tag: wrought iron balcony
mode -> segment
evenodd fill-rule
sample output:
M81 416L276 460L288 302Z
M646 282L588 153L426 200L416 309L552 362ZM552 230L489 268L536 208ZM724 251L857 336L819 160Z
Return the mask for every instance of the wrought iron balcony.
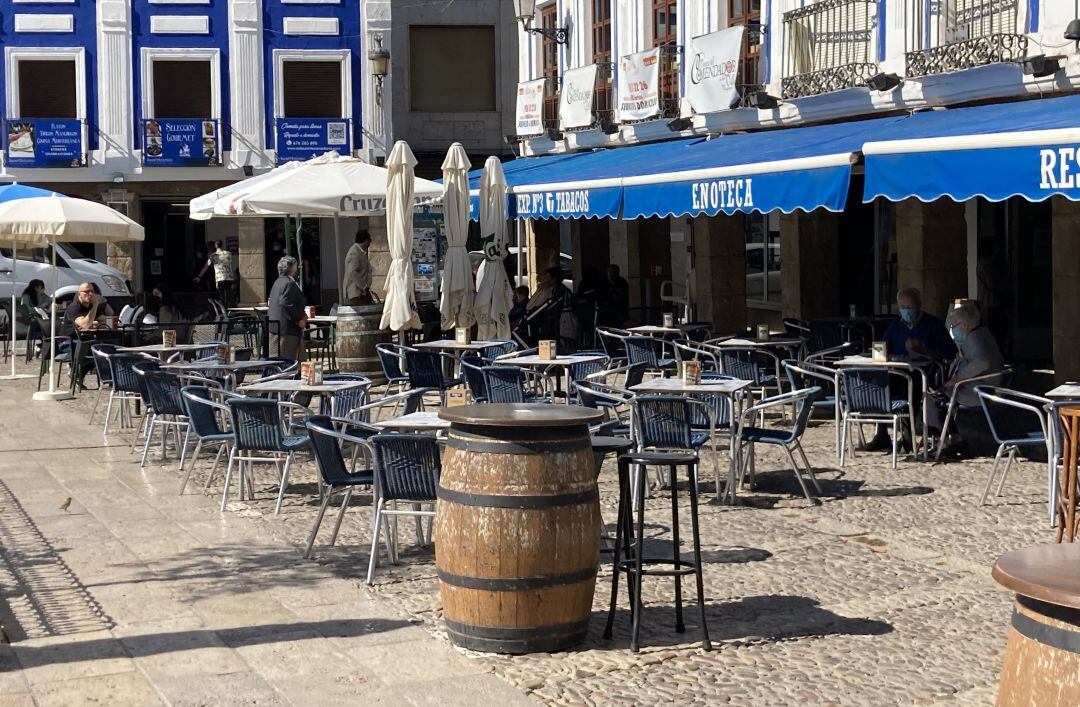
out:
M904 0L908 19L906 63L906 76L915 77L952 72L991 64L1016 62L1024 59L1027 55L1028 37L1019 31L1018 0Z
M873 53L873 39L879 0L823 0L783 14L785 40L784 69L782 80L782 97L787 99L813 95L863 85L868 78L879 72Z

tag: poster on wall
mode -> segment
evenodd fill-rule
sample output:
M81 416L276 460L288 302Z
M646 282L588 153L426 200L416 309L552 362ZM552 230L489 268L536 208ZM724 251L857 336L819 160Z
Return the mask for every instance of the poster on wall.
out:
M218 152L219 147L217 121L208 119L148 119L143 121L143 161L146 166L178 167L193 166L215 166L219 163Z
M729 109L739 101L738 78L744 31L744 27L740 25L691 39L689 47L689 69L686 75L685 95L696 113L705 113Z
M594 64L564 71L559 110L560 124L563 129L586 128L593 124L593 108L598 66Z
M279 164L294 160L307 160L333 150L343 156L349 156L351 152L349 132L349 121L345 119L307 118L279 118L276 122L276 142L277 160Z
M413 246L412 261L414 269L414 291L418 302L437 301L439 297L440 277L442 265L442 257L446 249L443 225L443 214L441 205L423 207L415 210L413 222Z
M81 167L84 159L82 121L75 119L37 119L35 120L13 120L6 123L7 142L5 148L5 163L9 167Z
M540 135L544 133L543 116L544 95L546 79L539 79L531 81L523 82L518 84L516 112L516 136L531 136Z
M642 120L655 117L659 114L659 79L660 47L650 50L627 55L621 58L619 64L620 68L618 86L619 104L619 120L624 121Z

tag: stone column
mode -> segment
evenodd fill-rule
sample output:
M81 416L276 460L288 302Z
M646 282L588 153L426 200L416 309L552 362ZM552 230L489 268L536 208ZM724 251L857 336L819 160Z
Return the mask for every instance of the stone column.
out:
M372 239L368 254L372 270L373 282L372 286L381 298L385 298L386 288L385 282L392 258L389 249L385 217L379 216L377 217L368 217L366 226Z
M239 304L252 305L265 302L269 291L269 285L266 281L265 244L264 220L255 218L242 218L237 221L238 248L239 294Z
M717 334L742 331L746 329L745 214L736 214L731 216L697 217L693 222L697 316L701 321L712 321Z
M964 297L967 291L967 230L964 205L945 198L927 204L913 198L896 204L897 282L899 287L916 287L922 292L924 310L941 317L945 316L952 301L958 297Z
M1052 204L1053 340L1053 349L1055 377L1058 383L1080 379L1080 332L1077 328L1077 323L1080 319L1080 204L1055 195Z
M630 307L637 307L641 305L641 275L639 237L639 230L640 220L614 220L610 220L609 238L609 256L611 264L618 265L621 275L629 282L629 293Z
M536 291L538 274L559 261L560 243L560 221L552 219L530 219L525 222L526 226L528 285L531 293Z
M124 242L110 242L106 244L107 265L123 272L137 292L140 284L137 280L137 266L136 257L141 251L141 243L126 241ZM135 195L124 189L108 189L101 193L101 201L109 206L118 210L138 222L142 221Z
M780 216L781 281L783 316L810 319L840 314L837 298L837 284L839 273L838 242L838 214L820 210L809 214L798 211Z

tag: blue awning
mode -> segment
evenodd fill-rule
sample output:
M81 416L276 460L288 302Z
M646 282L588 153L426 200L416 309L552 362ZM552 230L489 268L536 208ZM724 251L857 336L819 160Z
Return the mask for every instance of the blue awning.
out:
M1062 97L919 113L894 124L863 146L866 172L864 202L882 196L896 202L913 196L929 202L945 196L960 202L979 196L996 202L1016 195L1037 202L1056 194L1080 201L1080 94Z

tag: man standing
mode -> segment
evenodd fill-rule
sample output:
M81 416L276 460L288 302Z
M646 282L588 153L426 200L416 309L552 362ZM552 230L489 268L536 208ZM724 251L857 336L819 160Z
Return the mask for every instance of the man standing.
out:
M268 315L272 332L276 329L278 336L278 355L293 358L299 361L303 360L302 336L307 323L304 296L296 281L297 273L297 262L294 258L287 256L280 259L277 265L278 277L272 287L268 300Z
M211 253L206 263L194 280L197 285L208 268L213 267L216 286L218 291L220 304L227 309L232 306L233 275L234 271L232 253L226 249L224 242L219 240L214 243L215 250Z
M373 300L370 289L372 284L372 273L368 253L371 242L370 233L365 229L361 229L356 232L354 244L348 249L345 261L344 289L343 298L346 304L353 306L371 304Z

